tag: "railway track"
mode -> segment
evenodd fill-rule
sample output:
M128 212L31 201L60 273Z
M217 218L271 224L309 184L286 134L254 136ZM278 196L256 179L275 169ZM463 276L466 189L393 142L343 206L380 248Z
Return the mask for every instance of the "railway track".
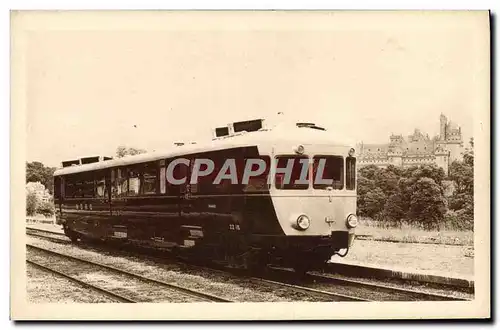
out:
M138 302L134 300L117 293L115 293L102 287L97 285L93 285L65 273L59 271L55 269L37 262L30 260L26 260L28 264L47 272L52 273L58 276L68 279L73 282L88 289L102 293L107 296L119 302L128 303L135 303Z
M66 235L62 232L56 232L54 231L37 228L31 227L26 227L27 230L33 232L37 232L49 234L53 234L51 235L66 237Z
M298 281L303 285L311 288L331 292L336 292L341 293L347 291L352 295L371 301L442 301L469 300L464 298L443 294L434 293L418 290L387 285L359 280L346 279L332 274L320 274L312 272L299 276L291 270L278 268L272 268L267 271L267 276L271 278L278 278L282 281L292 284Z
M72 280L77 283L105 294L121 302L148 302L171 301L173 297L185 302L201 301L220 302L233 302L230 300L226 299L199 291L168 283L108 265L60 253L35 246L30 244L26 244L29 255L34 252L35 256L31 255L27 261L35 266ZM104 283L99 285L95 283Z
M38 229L34 228L27 227L27 229L26 234L30 236L37 237L53 241L57 243L66 244L70 244L72 243L70 239L63 233L54 232L49 230Z
M297 284L291 284L259 278L247 278L255 283L259 283L259 285L264 285L284 288L317 298L320 301L367 301L366 299L360 298L346 294L336 293L301 286ZM67 239L62 238L63 234L62 233L61 238L55 238L51 236L52 232L48 231L41 231L42 234L34 232L36 229L31 228L27 235L38 237L65 244L70 243ZM184 263L178 261L174 261L192 269L203 270L213 272L220 272L227 275L230 272L219 269L211 268L202 266ZM164 263L168 260L153 257L151 256L145 256L142 254L138 254L137 256L149 258L161 263ZM57 252L50 251L50 253L55 253ZM49 234L49 237L44 235ZM107 267L109 266L105 265L103 266Z
M202 266L183 263L188 267L195 267L207 271L216 271L226 273L230 272L235 275L239 276L243 276L255 283L260 283L264 285L286 288L290 290L298 291L318 298L322 301L436 301L469 300L467 299L445 294L440 294L424 291L405 288L396 286L357 280L348 279L332 274L328 274L308 273L303 276L299 276L291 270L279 268L270 268L261 274L246 274L238 272L232 272L225 269ZM148 255L147 258L153 259L158 262L165 263L165 259L156 258ZM66 245L70 240L60 239L55 240ZM45 236L43 235L28 232L29 235L34 234L39 237ZM143 254L139 254L142 258L147 257ZM52 241L55 237L47 237ZM53 234L49 230L48 234Z

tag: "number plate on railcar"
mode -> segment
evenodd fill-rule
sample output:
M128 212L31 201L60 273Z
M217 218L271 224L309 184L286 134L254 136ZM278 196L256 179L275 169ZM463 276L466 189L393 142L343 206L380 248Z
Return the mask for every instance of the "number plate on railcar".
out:
M127 228L124 226L113 226L113 237L118 238L127 238Z
M195 245L195 241L193 240L184 240L184 246L189 247L191 247Z
M115 230L114 235L114 237L121 238L127 238L127 233L125 232L116 232Z

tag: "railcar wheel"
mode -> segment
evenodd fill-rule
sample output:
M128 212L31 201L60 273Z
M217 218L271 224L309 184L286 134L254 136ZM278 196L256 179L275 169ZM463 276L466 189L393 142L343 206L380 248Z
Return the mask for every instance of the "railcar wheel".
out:
M309 265L303 264L298 264L300 265L295 265L293 268L296 273L300 276L305 276L306 274L310 269Z
M316 260L318 261L305 261L297 263L293 266L294 271L298 274L302 276L306 274L307 272L315 270L321 270L323 269L326 262L327 261L322 261Z
M71 241L75 243L77 242L79 238L80 238L78 234L71 230L67 228L64 228L64 232L67 237L70 238Z
M79 237L75 234L68 234L70 235L66 235L70 238L71 241L75 243L78 242Z

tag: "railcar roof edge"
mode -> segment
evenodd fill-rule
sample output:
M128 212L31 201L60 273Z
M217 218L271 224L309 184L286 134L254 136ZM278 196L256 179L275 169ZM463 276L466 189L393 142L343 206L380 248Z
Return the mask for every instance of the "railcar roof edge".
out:
M152 152L93 163L81 165L77 165L58 169L54 172L54 176L64 175L104 169L108 168L155 161L161 159L193 154L203 152L207 152L233 148L267 144L286 143L326 145L331 145L349 147L355 147L355 142L344 136L340 137L328 130L324 131L307 128L300 128L296 126L291 127L287 125L278 125L276 128L260 131L244 133L237 133L231 136L214 139L202 144L188 144L181 146L173 146L166 150Z

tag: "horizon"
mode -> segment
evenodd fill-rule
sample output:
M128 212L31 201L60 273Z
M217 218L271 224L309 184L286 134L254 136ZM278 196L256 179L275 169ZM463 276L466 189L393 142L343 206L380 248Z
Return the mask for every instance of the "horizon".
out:
M175 147L175 143L179 142L188 144L192 142L208 141L212 141L212 129L216 128L214 127L209 130L209 134L206 134L202 140L189 138L185 139L174 139L166 140L164 141L170 143L166 146L153 149L148 149L143 146L138 144L130 145L117 145L106 154L89 154L67 159L61 159L57 164L48 164L37 159L27 159L27 162L33 162L38 161L47 166L61 168L61 161L67 161L73 159L77 159L85 157L102 156L111 157L115 158L117 149L121 147L140 149L144 149L148 153ZM389 144L389 137L391 134L400 135L406 140L408 136L414 133L415 129L419 129L417 126L413 130L403 133L393 130L387 133L384 137L374 141L373 140L367 141L355 140L355 146L357 147L362 144ZM465 148L469 147L469 141L472 136L464 133L462 128L463 143ZM428 134L430 139L440 134L438 129L432 132L426 132L420 129L424 135ZM463 127L460 124L454 121L459 127ZM321 123L314 123L321 126ZM449 116L447 120L450 120Z
M455 15L437 14L428 16L404 15L404 25L398 20L389 22L382 15L373 15L371 25L362 29L356 27L357 22L339 13L334 20L321 14L305 16L303 24L323 24L324 30L286 28L287 15L275 18L284 25L277 30L263 30L248 16L248 25L234 30L219 28L191 31L188 25L172 30L170 20L160 20L155 30L113 30L108 27L103 30L34 30L26 36L27 160L41 162L48 166L60 166L61 161L94 155L115 156L117 146L135 147L151 151L165 148L179 141L189 142L212 139L211 130L231 122L256 118L270 118L283 111L287 116L315 123L365 143L387 143L391 133L407 136L417 128L432 137L439 132L439 115L443 113L461 127L465 146L472 135L473 115L484 103L474 77L485 69L480 41L475 39L479 15L465 15L458 21Z

